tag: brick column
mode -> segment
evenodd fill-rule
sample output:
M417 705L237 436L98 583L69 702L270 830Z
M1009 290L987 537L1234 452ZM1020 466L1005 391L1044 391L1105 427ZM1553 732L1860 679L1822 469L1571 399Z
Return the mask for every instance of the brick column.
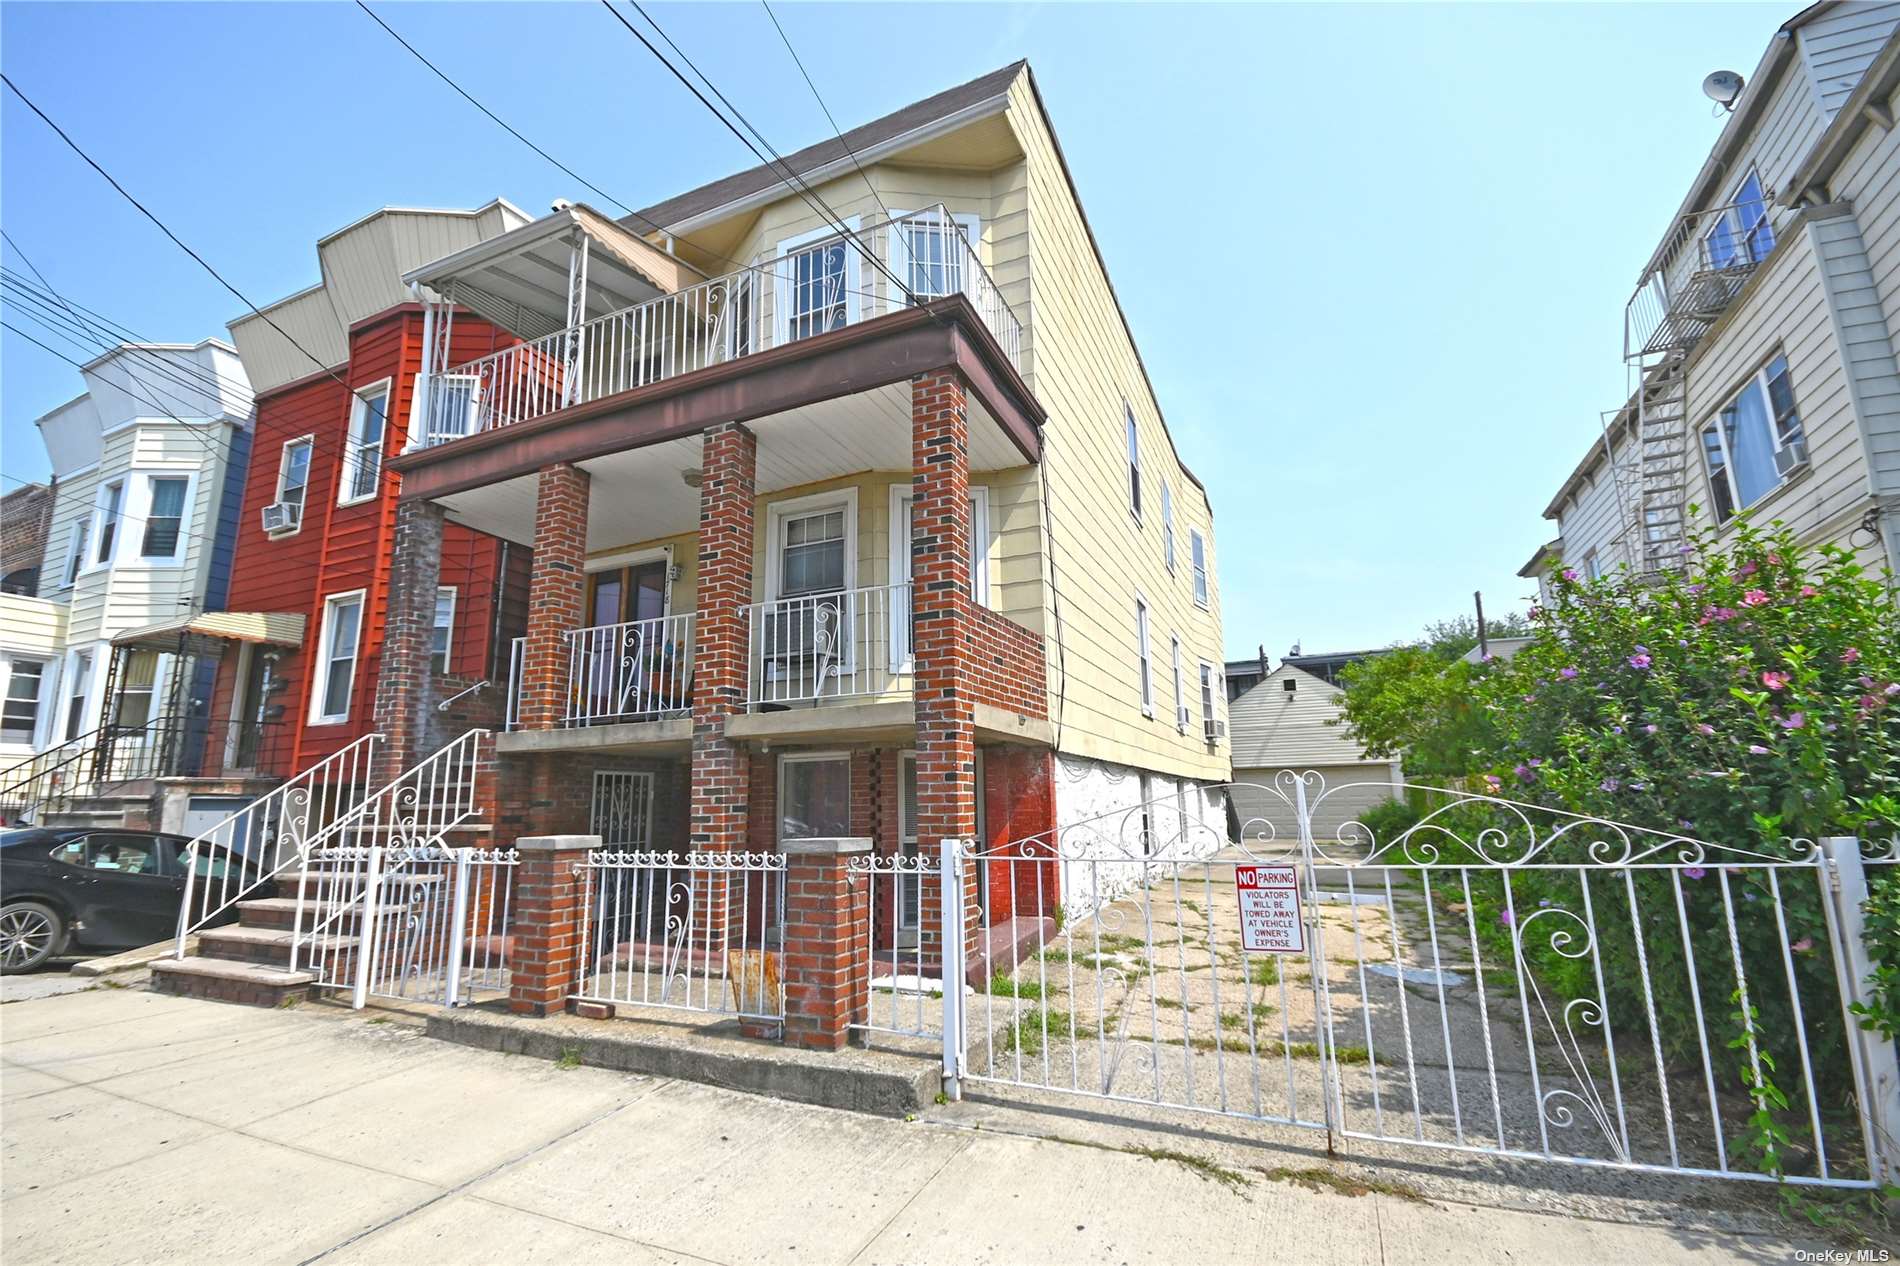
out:
M968 543L970 527L967 400L963 379L948 368L912 378L913 474L912 585L915 717L917 758L917 821L920 851L934 858L944 837L971 839L975 833L974 702L971 691L972 634ZM938 942L936 884L925 885L921 929L926 957ZM965 867L965 944L973 951L977 926L974 867Z
M748 763L739 747L725 736L726 718L744 710L750 652L745 606L752 602L757 440L750 431L731 422L710 428L704 435L698 551L697 604L694 662L692 766L690 784L690 848L703 851L743 850L747 845Z
M533 554L530 569L528 615L522 667L518 723L523 730L555 729L565 715L569 684L568 633L584 624L585 592L584 568L590 481L588 475L571 465L557 464L539 471Z
M869 838L790 840L782 847L787 859L786 908L779 969L785 997L784 1041L788 1044L818 1050L841 1050L847 1043L850 1023L866 1014L869 964L860 956L868 923L868 881L849 872L849 858L872 851Z
M386 612L373 705L373 724L385 737L378 780L386 783L437 747L431 732L433 681L430 646L439 576L445 511L434 503L419 500L398 502L386 599Z
M517 839L519 861L515 869L513 894L510 1011L542 1018L563 1011L582 967L580 919L586 881L575 869L601 841L598 835L550 835Z

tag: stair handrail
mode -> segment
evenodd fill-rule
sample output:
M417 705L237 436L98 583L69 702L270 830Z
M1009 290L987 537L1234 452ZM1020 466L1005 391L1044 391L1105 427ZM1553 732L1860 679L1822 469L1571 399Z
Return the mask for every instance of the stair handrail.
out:
M174 958L184 958L186 938L296 861L300 861L327 835L336 821L356 808L361 799L344 802L354 788L371 786L378 746L386 739L374 731L359 738L232 813L191 840L180 853L185 875L174 946ZM201 890L197 860L202 850L222 848L228 860L221 873L213 876L208 865Z
M110 764L102 771L97 760L108 739L118 741L161 735L172 737L180 735L186 719L167 712L135 727L114 722L103 724L7 767L0 775L0 781L28 769L25 774L10 783L0 782L0 805L20 800L23 811L48 798L42 790L39 801L35 800L35 785L80 765L89 758L94 759L91 782L123 781L159 774L158 768L113 778Z
M292 925L292 942L289 970L296 971L304 949L392 874L442 843L445 836L479 813L475 783L483 743L492 732L478 728L469 730L404 771L337 820L306 848L306 856L314 857L320 848L341 860L375 860L358 884L356 872L333 872L318 877L314 895L308 868L300 876ZM372 840L389 838L366 849L348 843L350 835L368 832ZM307 930L303 925L306 901L317 901L319 916ZM435 794L445 789L456 794L446 802ZM323 963L311 964L322 975ZM387 855L390 866L380 865Z

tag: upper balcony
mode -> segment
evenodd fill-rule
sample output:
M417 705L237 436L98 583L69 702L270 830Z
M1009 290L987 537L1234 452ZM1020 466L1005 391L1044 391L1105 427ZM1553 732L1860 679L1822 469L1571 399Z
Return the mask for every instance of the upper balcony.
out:
M521 335L525 342L425 375L421 426L411 427L411 451L434 448L579 410L705 371L959 296L968 303L1013 372L1021 369L1023 328L954 215L941 205L855 231L853 241L837 235L781 246L777 258L699 281L687 266L596 215L565 228L567 259L560 260L561 239L541 222L419 271L409 277ZM588 318L586 309L652 289L663 291ZM452 345L452 316L444 314L431 335L438 351Z
M1625 309L1625 359L1635 361L1660 354L1683 354L1701 340L1738 298L1747 282L1773 252L1789 211L1774 205L1772 191L1764 191L1751 173L1736 201L1681 217L1650 264Z

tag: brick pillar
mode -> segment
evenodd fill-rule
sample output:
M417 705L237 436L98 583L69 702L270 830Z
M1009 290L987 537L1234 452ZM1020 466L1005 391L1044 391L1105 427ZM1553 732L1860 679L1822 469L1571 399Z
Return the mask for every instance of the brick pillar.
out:
M975 833L974 701L970 690L971 624L969 541L970 528L967 400L963 381L955 370L938 370L912 379L913 470L912 585L915 717L917 758L917 823L921 853L934 858L944 837L971 839ZM926 884L921 917L925 956L940 942L937 884ZM974 951L977 925L974 867L965 867L965 945Z
M563 1011L582 967L580 917L585 894L585 875L576 873L577 865L585 862L589 850L600 846L598 835L555 835L518 838L519 861L515 869L513 896L510 1011L540 1017Z
M521 730L555 729L565 715L570 672L566 634L584 624L585 592L584 566L590 481L588 475L572 465L556 464L539 471L534 542L529 581L529 607L523 657L518 721Z
M731 422L710 428L704 435L698 552L697 605L694 663L690 848L703 851L743 850L747 845L748 763L738 745L725 737L726 718L744 710L750 652L745 607L752 601L757 442L751 431Z
M380 781L387 782L438 747L431 729L433 701L430 643L434 619L444 525L444 509L434 503L419 500L398 502L387 592L386 613L373 706L374 727L385 736Z
M788 1044L818 1050L840 1050L847 1044L850 1023L865 1016L868 996L868 965L857 951L864 943L869 914L867 878L849 873L849 858L872 851L869 838L790 840L782 847L787 859L786 910L779 969L785 997L784 1041Z

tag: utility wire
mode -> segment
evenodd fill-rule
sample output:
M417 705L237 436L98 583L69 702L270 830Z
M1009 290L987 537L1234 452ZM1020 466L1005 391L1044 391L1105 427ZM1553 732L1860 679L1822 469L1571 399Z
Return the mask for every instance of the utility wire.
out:
M83 149L6 75L0 72L0 81L24 103L76 154L90 166L133 206L234 296L323 372L341 385L346 385L331 368L313 354L267 315L135 197Z
M840 143L860 176L887 219L894 221L896 217L891 213L855 152L845 140L843 133L776 15L768 0L759 0L762 6Z

